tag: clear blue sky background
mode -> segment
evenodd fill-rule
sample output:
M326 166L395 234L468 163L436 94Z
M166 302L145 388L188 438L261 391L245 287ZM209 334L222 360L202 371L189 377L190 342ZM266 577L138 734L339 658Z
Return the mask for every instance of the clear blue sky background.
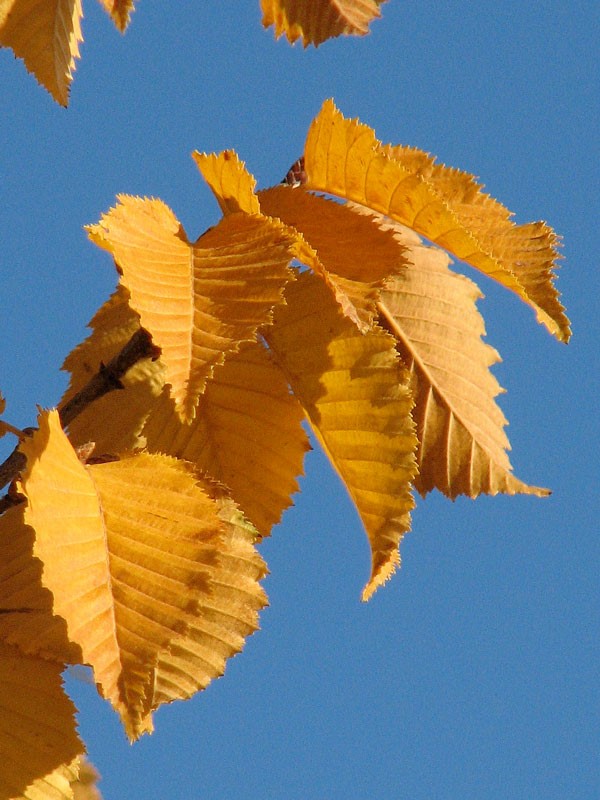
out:
M228 667L226 675L194 699L158 711L155 733L130 748L112 711L85 682L69 681L81 709L80 730L102 775L105 800L229 800L591 800L600 796L598 765L598 505L599 453L598 365L599 47L600 8L597 2L388 2L367 39L338 39L306 52L262 29L257 0L202 3L140 2L126 37L119 35L96 3L86 0L83 47L68 111L56 106L8 50L0 51L0 267L2 280L0 386L8 401L7 419L21 426L34 422L36 405L55 405L67 381L58 369L66 353L87 334L84 326L115 285L111 259L88 241L81 227L111 207L118 192L162 197L175 211L192 239L217 220L219 211L190 158L191 151L235 148L263 187L278 182L302 150L306 129L325 98L332 96L342 111L373 126L382 140L422 147L446 163L475 173L521 222L545 218L565 239L559 286L575 328L569 347L554 341L520 302L471 272L484 290L488 338L505 359L495 372L507 391L500 403L509 419L515 474L527 481L553 488L552 498L487 498L450 502L436 495L418 503L412 532L402 543L403 569L365 606L358 595L368 573L369 553L361 526L341 487L317 451L309 455L297 503L261 549L272 571L265 584L271 604L262 616L262 628Z

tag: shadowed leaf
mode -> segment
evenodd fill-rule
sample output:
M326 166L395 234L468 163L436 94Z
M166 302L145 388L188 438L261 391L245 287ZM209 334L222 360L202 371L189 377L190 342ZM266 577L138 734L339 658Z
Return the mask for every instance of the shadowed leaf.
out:
M284 34L292 44L300 37L305 47L311 44L317 46L326 40L344 34L363 35L367 33L370 22L381 15L379 7L385 0L313 0L309 2L298 2L298 0L261 0L264 27L275 26L275 36L279 37Z
M358 121L345 119L329 99L309 129L305 150L306 188L331 193L363 205L411 228L510 289L535 310L538 319L559 339L567 341L570 334L568 323L552 283L553 271L557 257L555 235L543 222L516 226L510 220L510 212L483 194L471 176L442 166L433 166L433 160L426 154L404 148L384 147L376 138L372 129Z
M273 525L279 522L282 513L291 503L291 495L298 490L297 477L301 473L304 454L309 447L306 435L301 425L303 413L298 401L290 394L286 380L263 346L255 343L242 346L237 354L232 355L207 383L206 389L199 401L196 418L189 425L183 424L175 413L172 401L165 393L154 405L143 432L149 451L165 453L186 459L229 487L232 495L262 536L269 535Z
M149 331L155 344L161 348L166 374L177 409L184 422L193 419L198 398L215 366L222 364L228 352L234 352L242 341L252 341L258 327L269 322L273 306L280 302L284 286L290 275L288 268L293 240L280 223L265 217L237 213L224 218L191 245L172 211L162 201L121 196L119 204L88 230L93 241L113 254L131 296L130 303L140 316L142 327Z
M64 692L61 679L62 665L25 655L15 647L0 643L0 800L26 799L31 800L71 800L69 778L74 778L76 773L66 765L83 752L83 746L77 735L74 715L76 709Z
M362 595L366 599L389 578L399 563L398 544L410 527L410 512L413 506L410 485L416 473L415 453L417 441L410 413L413 402L406 380L407 376L398 359L393 337L377 328L363 335L343 316L328 289L316 276L305 273L286 290L287 305L276 310L274 326L265 335L295 394L303 406L316 435L347 488L363 521L372 550L372 573Z

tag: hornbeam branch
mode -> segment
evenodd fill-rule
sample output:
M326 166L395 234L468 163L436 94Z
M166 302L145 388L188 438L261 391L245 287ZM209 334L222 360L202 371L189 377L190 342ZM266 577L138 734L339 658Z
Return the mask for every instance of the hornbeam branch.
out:
M131 338L119 353L107 364L101 364L97 372L80 391L58 409L62 426L66 427L93 402L113 390L124 388L121 379L132 366L139 361L146 358L156 359L160 354L160 349L153 345L149 333L143 329L139 329ZM0 489L9 484L24 467L26 460L17 447L11 454L0 466ZM5 509L0 505L0 513Z

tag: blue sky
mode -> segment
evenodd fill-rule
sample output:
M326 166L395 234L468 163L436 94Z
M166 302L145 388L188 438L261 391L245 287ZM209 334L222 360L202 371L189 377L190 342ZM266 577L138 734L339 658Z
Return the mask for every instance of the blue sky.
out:
M57 106L7 50L0 51L0 273L2 278L0 388L8 400L7 418L16 425L33 424L36 404L54 406L67 383L59 368L66 353L86 335L85 324L114 287L116 274L108 256L88 242L81 226L98 220L119 192L161 197L175 211L192 239L218 219L218 210L189 153L234 148L263 187L278 182L302 150L306 129L327 96L344 112L373 126L381 140L414 145L480 177L490 193L514 211L517 223L544 218L564 237L563 260L558 284L573 324L574 338L567 347L551 339L521 302L471 271L487 297L481 304L490 341L505 359L494 371L507 392L499 401L510 422L513 467L521 479L554 489L550 499L496 497L451 502L435 495L417 503L412 532L402 543L403 569L365 606L358 599L370 567L366 538L344 491L318 452L309 453L300 496L262 550L272 572L264 584L271 599L258 631L220 679L191 701L159 710L154 734L129 747L112 710L82 681L68 683L81 709L80 731L101 774L104 800L132 798L339 800L586 800L598 797L598 572L598 199L599 91L597 54L600 11L596 2L414 3L390 0L366 39L338 39L305 51L261 28L258 2L176 4L140 2L125 37L116 31L98 4L86 1L82 52L67 111Z

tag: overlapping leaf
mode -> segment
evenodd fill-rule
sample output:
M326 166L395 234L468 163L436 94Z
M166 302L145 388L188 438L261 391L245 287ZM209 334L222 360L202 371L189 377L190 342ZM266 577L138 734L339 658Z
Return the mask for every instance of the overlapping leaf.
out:
M277 309L274 326L266 333L266 337L306 413L317 436L345 484L363 521L372 549L372 572L362 595L365 600L392 574L399 562L398 547L400 539L410 526L410 511L413 505L410 486L416 471L415 453L417 442L411 415L412 397L396 352L394 338L377 328L363 335L343 316L329 290L316 276L306 273L288 287L286 294L287 306Z
M42 577L43 563L34 556L35 533L23 520L24 505L20 504L7 510L0 518L0 618L0 641L18 647L22 653L47 659L60 663L75 663L82 660L81 648L75 643L70 641L64 619L54 614L52 593L44 586Z
M208 383L199 401L196 418L190 425L182 424L169 397L164 394L154 405L143 433L148 449L154 452L162 452L188 460L229 487L233 497L262 536L266 536L280 519L282 513L291 503L291 496L298 488L296 478L302 471L303 457L309 445L301 425L303 413L296 399L290 394L285 378L262 345L253 343L242 346L237 354L230 356Z
M263 23L264 27L275 26L275 34L278 38L284 33L291 43L301 38L305 47L311 44L317 46L327 39L344 34L365 35L368 31L368 26L373 19L380 16L379 7L384 0L312 0L312 2L298 2L298 0L261 0L263 15Z
M209 154L193 151L192 156L200 172L214 194L224 215L242 211L251 214L258 214L260 210L259 202L255 193L256 182L253 176L246 170L244 162L240 160L235 151L225 150L218 154Z
M207 686L212 679L222 674L227 659L242 649L245 639L258 628L258 613L267 603L266 595L258 583L266 573L266 566L253 546L257 534L255 529L247 523L235 504L215 487L215 498L225 530L221 542L218 562L210 569L211 593L204 595L194 616L189 618L186 634L175 638L168 649L162 652L156 668L153 707L179 699L185 699Z
M305 149L305 167L307 175L307 188L331 193L366 206L411 228L509 288L534 309L538 318L558 339L568 340L570 330L552 283L553 271L557 257L555 234L541 222L518 226L510 221L510 212L484 194L471 176L440 166L433 166L433 162L426 154L401 148L384 147L375 137L373 130L357 121L345 119L331 101L326 101L320 113L310 126Z
M121 379L123 389L107 393L85 409L69 424L69 438L74 445L82 445L88 442L95 442L94 455L115 454L143 446L140 433L151 406L160 393L164 384L165 370L161 361L147 358L137 362ZM81 389L98 370L101 364L105 364L118 354L140 326L139 317L129 305L129 295L124 286L119 286L116 292L97 312L89 324L92 329L90 336L73 350L65 360L62 368L71 372L69 386L61 402L61 406Z
M77 735L74 716L75 708L63 691L61 676L62 665L23 654L18 648L0 643L0 799L7 800L24 797L33 800L69 800L72 796L69 786L69 777L76 777L66 766L83 752L83 746Z
M529 487L513 476L506 451L510 447L504 431L506 421L494 398L502 391L489 368L500 359L497 352L483 341L484 323L476 307L476 300L482 295L472 280L448 270L448 256L440 249L413 244L408 251L413 262L390 282L382 293L379 305L383 323L396 337L402 360L411 369L415 404L413 416L417 424L419 473L415 479L415 486L422 494L436 488L454 499L459 493L475 497L481 493L519 493L547 494L546 490Z
M311 194L300 188L292 190L281 185L258 193L262 211L281 220L301 233L314 252L307 257L303 252L298 254L330 284L343 311L364 332L370 328L377 313L376 304L380 290L387 278L401 270L404 264L403 249L391 231L386 231L365 216L355 214L347 207Z
M265 217L241 213L231 214L204 234L193 244L189 242L172 211L162 201L121 196L119 204L88 230L92 240L112 253L122 274L122 282L131 293L130 303L140 316L142 326L151 333L154 343L159 347L178 412L185 422L193 419L198 398L215 366L222 364L228 352L234 352L242 341L252 341L258 327L269 322L273 306L281 301L283 288L290 276L288 265L294 239L280 223Z
M157 662L173 641L186 634L190 619L212 593L210 571L220 567L219 554L225 529L216 500L209 494L210 486L201 486L187 464L165 456L142 454L118 461L86 467L80 463L60 427L57 412L41 414L39 432L22 446L28 461L21 487L28 500L24 521L36 531L34 555L44 563L43 583L53 594L53 612L65 619L69 638L81 647L83 662L91 665L102 691L120 713L131 739L152 728L149 712L154 706L154 687Z
M68 764L63 764L50 773L33 781L27 788L22 797L14 800L102 800L100 795L86 797L77 790L81 785L79 781L79 775L81 756Z

